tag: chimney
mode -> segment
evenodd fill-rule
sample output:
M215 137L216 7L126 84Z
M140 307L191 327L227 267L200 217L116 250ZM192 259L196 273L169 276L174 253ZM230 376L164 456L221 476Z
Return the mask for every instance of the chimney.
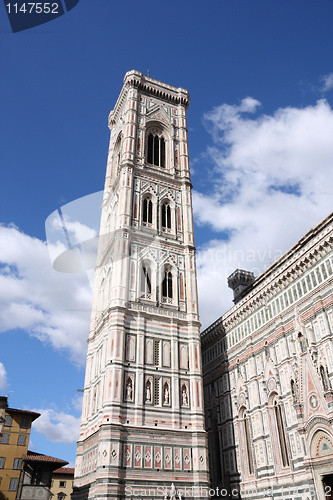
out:
M233 290L234 296L233 302L236 304L242 298L250 291L255 280L255 277L253 273L245 270L237 269L228 277L228 286Z

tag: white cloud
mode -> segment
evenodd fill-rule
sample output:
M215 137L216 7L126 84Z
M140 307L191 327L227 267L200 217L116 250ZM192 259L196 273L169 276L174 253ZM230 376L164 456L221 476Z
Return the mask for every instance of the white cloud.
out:
M74 398L71 400L73 408L81 414L83 401L83 395L80 391L80 393L76 394Z
M79 435L80 421L80 417L74 417L73 415L66 413L57 411L53 409L40 409L34 410L41 414L41 416L33 422L33 429L42 434L49 440L53 442L67 444L73 443L77 441Z
M258 111L260 102L247 97L240 105L221 105L205 115L205 122L215 144L208 148L206 158L213 166L213 186L209 193L193 192L193 199L195 220L198 224L210 226L217 234L217 238L199 249L197 256L200 312L202 321L205 327L232 306L232 293L227 287L225 278L238 267L259 273L301 238L307 231L332 211L333 159L333 111L325 100L318 101L315 105L302 108L289 107L277 110L273 115L248 116L243 113Z
M331 74L324 75L321 79L322 85L321 89L324 93L333 89L333 73L329 73Z
M6 388L7 384L7 373L4 365L0 361L0 390L4 390Z
M29 334L49 343L56 349L69 351L72 360L78 363L85 363L86 339L88 337L91 306L91 291L88 280L85 274L65 274L55 271L52 267L48 251L47 245L39 239L33 238L21 232L14 226L6 227L0 225L0 236L2 243L2 264L0 278L0 299L2 303L2 309L0 319L1 331L7 331L18 328L26 330Z

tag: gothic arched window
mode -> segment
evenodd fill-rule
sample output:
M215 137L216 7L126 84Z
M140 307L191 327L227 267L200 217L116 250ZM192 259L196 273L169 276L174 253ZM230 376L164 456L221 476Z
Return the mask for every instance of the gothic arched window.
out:
M285 429L282 414L281 407L276 400L274 403L274 410L275 416L278 432L279 441L282 459L282 462L284 467L289 466L289 459L286 440Z
M251 438L250 429L250 423L248 415L247 417L246 409L243 407L240 411L240 431L243 436L242 442L243 450L243 458L246 462L248 467L248 474L252 475L254 472L254 467L253 463Z
M149 197L145 197L143 201L142 214L142 221L144 225L151 225L153 222L153 203L151 198Z
M133 401L133 387L132 378L130 377L128 377L126 381L125 388L125 400L129 401Z
M247 454L249 469L249 473L253 475L253 462L251 450L251 443L250 432L249 419L244 411L244 426L245 436L246 442Z
M162 135L156 132L151 132L148 136L147 160L151 164L162 167L165 167L165 140Z
M163 203L161 209L161 225L163 230L171 229L171 209L170 205L168 201L167 201Z
M141 268L141 277L140 292L141 298L151 298L152 289L151 282L151 268L149 264L143 264Z
M152 398L152 392L151 381L149 380L147 380L145 390L145 401L147 402L151 402Z
M173 278L172 271L166 268L162 284L162 301L166 303L172 303L173 295Z

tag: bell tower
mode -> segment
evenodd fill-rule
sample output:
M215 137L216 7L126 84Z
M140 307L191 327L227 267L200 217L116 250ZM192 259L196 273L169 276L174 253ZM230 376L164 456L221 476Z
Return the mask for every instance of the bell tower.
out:
M170 86L131 70L125 75L124 84L113 111L109 115L110 140L102 212L93 304L89 337L80 437L78 442L74 489L74 499L125 498L164 498L166 487L168 497L187 489L186 498L201 498L200 488L208 488L207 442L204 427L201 357L190 178L186 118L189 96L186 90Z

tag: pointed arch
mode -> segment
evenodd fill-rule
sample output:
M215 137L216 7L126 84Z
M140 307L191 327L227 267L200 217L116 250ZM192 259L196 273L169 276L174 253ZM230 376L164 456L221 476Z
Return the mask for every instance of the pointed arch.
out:
M165 265L162 270L162 274L161 278L162 282L161 291L161 302L164 304L173 304L176 299L176 269L169 265Z
M139 269L139 274L138 285L139 289L138 291L138 295L140 299L151 300L155 300L156 294L156 264L152 259L145 258L140 262Z
M135 339L132 335L128 335L127 338L127 342L126 357L127 361L135 361Z
M133 401L133 395L134 391L133 382L133 377L131 376L127 376L125 384L125 400L128 401Z
M241 406L239 410L239 425L240 443L242 462L244 476L249 476L254 474L254 466L252 448L251 430L250 423L250 417L247 413L247 410L245 406Z
M170 342L168 341L163 341L163 366L171 367L170 366Z
M276 423L277 424L279 440L282 459L282 462L284 467L289 466L289 458L286 439L286 433L284 424L284 420L282 414L281 406L275 399L274 403L274 407Z
M169 147L172 142L172 129L171 124L167 123L168 118L163 109L159 109L158 114L164 115L165 119L162 123L159 119L155 119L152 115L147 121L145 141L145 155L148 164L158 168L168 169L173 157L173 153L170 151L174 148ZM154 110L154 114L158 110Z
M145 195L142 201L142 224L148 226L152 226L153 224L153 201L151 195L147 194L148 195Z
M288 449L286 433L285 420L283 412L283 404L279 401L277 392L272 392L269 397L268 402L268 408L270 416L271 433L272 443L272 447L277 455L277 463L278 467L283 468L289 467L290 465L289 453Z
M157 129L150 131L148 135L147 142L147 162L153 165L164 168L165 166L165 139L162 132Z
M165 381L163 387L163 404L169 406L170 404L170 385L169 381Z
M188 384L184 382L183 381L181 388L181 402L182 406L189 406L189 399L188 388Z
M267 381L271 378L273 377L275 380L277 376L277 372L275 367L270 357L269 359L266 359L264 367L264 376Z
M163 232L170 232L174 229L174 225L173 221L174 217L174 209L169 199L165 198L167 199L162 200L161 204L160 205L160 226Z
M146 353L145 360L147 364L153 364L153 339L149 338L147 339L146 340Z

